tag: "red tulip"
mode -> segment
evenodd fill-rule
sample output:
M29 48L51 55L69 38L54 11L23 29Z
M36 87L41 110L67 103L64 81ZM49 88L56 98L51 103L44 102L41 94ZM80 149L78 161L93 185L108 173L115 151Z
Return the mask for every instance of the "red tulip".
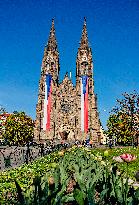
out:
M120 155L121 159L126 162L130 162L135 160L136 158L136 156L131 154L126 154L128 153Z

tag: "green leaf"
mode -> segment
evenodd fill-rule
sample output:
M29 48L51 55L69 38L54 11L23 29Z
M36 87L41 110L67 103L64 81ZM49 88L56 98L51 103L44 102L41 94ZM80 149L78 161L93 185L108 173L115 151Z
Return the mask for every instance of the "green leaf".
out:
M86 197L85 193L84 193L80 190L79 189L75 189L73 195L76 201L79 205L84 205L84 201Z

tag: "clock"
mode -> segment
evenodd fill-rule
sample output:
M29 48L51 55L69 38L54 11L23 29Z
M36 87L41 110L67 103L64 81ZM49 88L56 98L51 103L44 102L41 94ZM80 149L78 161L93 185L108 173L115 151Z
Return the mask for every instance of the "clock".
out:
M82 61L87 61L87 57L85 56L83 56L82 59Z
M62 105L61 103L61 108L62 112L67 113L70 111L71 107L70 105L66 103L66 105L64 102Z

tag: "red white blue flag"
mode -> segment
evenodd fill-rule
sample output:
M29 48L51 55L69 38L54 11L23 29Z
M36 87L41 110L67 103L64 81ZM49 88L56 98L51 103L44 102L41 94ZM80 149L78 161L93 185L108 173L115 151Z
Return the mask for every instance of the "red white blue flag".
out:
M49 74L47 74L46 77L45 87L45 91L44 106L44 110L43 125L43 130L50 130L50 121L51 105L51 101L52 85L52 76Z
M81 131L87 133L88 129L88 76L81 76Z

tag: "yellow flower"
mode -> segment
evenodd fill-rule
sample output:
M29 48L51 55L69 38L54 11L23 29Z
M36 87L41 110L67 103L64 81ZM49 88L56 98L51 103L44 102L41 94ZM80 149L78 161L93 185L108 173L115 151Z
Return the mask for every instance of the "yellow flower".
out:
M95 155L94 159L97 160L98 159Z
M49 185L53 185L54 183L54 179L51 175L48 179L48 181Z
M52 163L50 165L52 168L56 168L57 164L56 163Z
M139 188L139 184L135 182L136 183L132 184L135 190Z
M101 161L101 165L107 166L106 165L105 161Z
M97 157L98 161L102 161L102 156L99 156Z
M104 152L104 156L107 157L108 157L109 153L108 150L105 150Z
M58 152L59 156L64 156L64 151L60 151Z

